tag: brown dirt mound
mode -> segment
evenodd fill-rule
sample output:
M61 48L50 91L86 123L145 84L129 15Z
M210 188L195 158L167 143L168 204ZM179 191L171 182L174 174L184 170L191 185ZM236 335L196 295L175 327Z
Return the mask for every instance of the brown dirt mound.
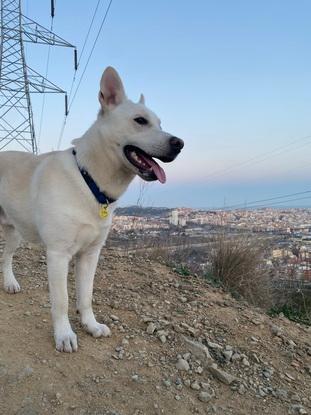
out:
M271 319L257 310L236 301L228 295L197 278L179 276L167 267L140 257L123 256L110 250L104 251L98 267L94 293L94 309L98 319L107 323L112 330L112 337L107 339L95 339L83 332L74 309L74 286L72 273L69 280L70 312L71 321L79 339L79 351L73 354L61 354L54 349L47 285L45 255L40 249L24 245L15 256L15 272L23 291L15 296L0 291L1 329L0 346L0 413L24 415L58 414L91 415L226 414L311 414L311 330L282 318ZM191 346L187 339L197 342Z

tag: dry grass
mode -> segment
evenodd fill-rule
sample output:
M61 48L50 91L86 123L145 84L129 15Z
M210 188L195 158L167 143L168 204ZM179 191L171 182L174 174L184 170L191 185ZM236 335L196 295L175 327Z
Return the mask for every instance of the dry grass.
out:
M216 238L214 247L210 255L211 269L210 271L213 278L221 284L224 289L235 295L242 297L252 304L260 307L267 308L271 306L273 294L271 277L264 264L263 259L265 250L265 246L258 241L245 236L241 236L229 239L226 235L221 234Z

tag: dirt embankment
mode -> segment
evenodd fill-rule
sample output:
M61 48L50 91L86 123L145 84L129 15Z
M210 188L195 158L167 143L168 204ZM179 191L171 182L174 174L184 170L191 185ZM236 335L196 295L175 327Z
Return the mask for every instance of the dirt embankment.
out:
M79 338L79 352L72 354L63 354L55 351L52 336L44 251L25 245L16 254L15 271L23 291L15 296L0 292L0 414L36 415L47 414L99 415L218 414L248 415L253 414L311 414L311 330L282 318L271 319L257 310L240 303L196 278L179 276L166 267L142 258L125 257L104 250L98 267L94 293L94 309L99 320L109 324L112 331L112 337L107 339L95 339L83 332L74 309L74 286L72 274L69 281L70 311L71 322Z

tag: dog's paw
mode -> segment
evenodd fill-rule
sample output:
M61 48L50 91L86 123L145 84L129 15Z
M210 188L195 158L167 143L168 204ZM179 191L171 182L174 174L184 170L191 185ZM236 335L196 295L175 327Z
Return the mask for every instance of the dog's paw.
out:
M5 283L4 285L4 289L7 293L11 294L15 294L19 292L20 292L21 289L19 283L15 280L16 281L12 281L8 283Z
M56 349L60 352L65 352L69 353L76 352L78 349L77 337L75 333L71 330L68 331L60 334L56 333L54 337L55 337Z
M97 322L93 323L95 324L90 325L86 325L84 326L87 332L91 334L92 336L96 338L101 337L110 337L111 335L111 331L108 326L104 325L106 324L101 324Z

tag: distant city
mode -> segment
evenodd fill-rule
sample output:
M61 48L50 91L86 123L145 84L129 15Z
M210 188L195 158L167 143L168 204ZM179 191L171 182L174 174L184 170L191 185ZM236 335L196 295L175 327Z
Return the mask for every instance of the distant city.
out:
M273 267L277 264L278 278L283 279L293 278L298 280L311 281L311 208L288 208L284 209L266 208L248 210L244 209L236 210L202 210L187 208L170 209L166 208L145 208L134 206L125 208L119 208L114 219L112 233L107 245L113 246L133 252L142 252L153 249L157 246L165 247L169 250L184 249L185 246L198 250L208 251L212 247L213 241L219 233L223 233L229 238L245 234L262 241L269 241L265 262L267 267ZM208 266L208 259L205 263L200 263L201 268Z

